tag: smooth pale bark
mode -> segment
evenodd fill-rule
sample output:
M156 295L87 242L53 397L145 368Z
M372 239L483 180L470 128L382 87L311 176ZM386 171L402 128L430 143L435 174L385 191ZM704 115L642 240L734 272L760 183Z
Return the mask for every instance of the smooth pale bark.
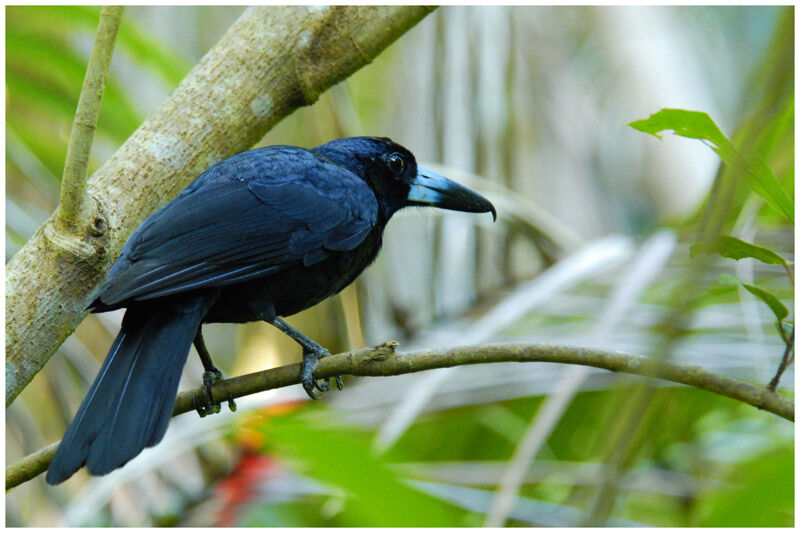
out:
M68 230L57 226L52 215L6 266L6 374L7 406L15 398L84 317L94 289L117 256L129 234L151 213L210 165L253 146L275 124L298 107L314 103L323 91L355 72L432 11L432 7L383 6L293 7L249 7L158 109L141 126L89 180L80 220Z
M60 225L68 231L72 231L72 224L81 220L81 212L84 206L90 152L107 80L109 67L123 11L123 6L106 6L101 10L100 19L79 100L68 145L61 186L58 216Z

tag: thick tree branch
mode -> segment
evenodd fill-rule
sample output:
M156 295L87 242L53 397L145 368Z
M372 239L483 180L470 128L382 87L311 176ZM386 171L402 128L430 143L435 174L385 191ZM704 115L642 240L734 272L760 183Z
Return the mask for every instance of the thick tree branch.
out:
M470 346L436 351L423 351L403 354L394 352L397 343L391 342L373 348L357 350L331 356L320 360L314 377L322 378L340 375L367 376L387 376L411 373L432 369L474 364L504 362L546 362L584 365L613 371L652 377L692 386L738 400L790 420L794 421L794 404L792 400L760 386L754 385L694 366L680 365L660 360L589 348L549 345L533 345L525 344ZM300 383L300 363L244 375L218 382L212 386L213 397L219 401ZM6 470L6 490L10 489L44 472L57 447L56 442L12 464ZM173 416L193 410L193 398L202 391L187 391L178 395Z
M60 201L58 208L58 220L62 231L69 232L81 224L84 205L90 153L108 75L109 67L123 11L123 6L104 6L101 12L100 19L78 103L67 150L61 185Z
M434 7L382 6L289 7L263 6L248 8L167 99L89 180L83 201L85 225L65 233L52 215L6 266L6 402L8 406L85 316L87 304L130 233L156 208L167 201L206 168L231 155L249 148L280 120L299 106L312 104L324 90L358 70L429 13Z

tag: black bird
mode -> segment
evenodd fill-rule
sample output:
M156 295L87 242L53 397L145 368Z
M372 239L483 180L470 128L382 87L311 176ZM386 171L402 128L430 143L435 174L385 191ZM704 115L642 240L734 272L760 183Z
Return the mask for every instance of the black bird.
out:
M127 307L120 331L49 466L45 480L52 485L64 481L85 464L91 475L102 475L124 465L146 447L156 445L164 436L173 410L179 379L193 341L204 362L206 388L220 375L211 362L201 335L201 323L267 321L289 335L303 347L302 384L309 395L329 389L329 382L319 383L312 376L319 358L330 353L278 317L296 314L345 288L377 257L385 226L394 213L403 207L427 205L466 212L496 212L492 204L480 195L416 164L413 154L388 138L356 137L336 140L311 150L288 146L274 146L245 151L208 168L174 199L144 221L127 242L90 307L94 313Z

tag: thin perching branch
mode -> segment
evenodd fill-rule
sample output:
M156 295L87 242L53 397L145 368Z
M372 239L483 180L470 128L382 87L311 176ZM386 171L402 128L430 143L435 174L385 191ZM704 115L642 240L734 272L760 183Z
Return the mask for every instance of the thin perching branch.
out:
M337 375L368 376L389 376L463 365L502 362L546 362L584 365L613 371L652 377L692 386L738 400L790 420L794 421L794 404L792 400L767 389L697 367L676 364L661 360L590 348L537 344L516 344L469 346L442 350L396 353L397 342L390 342L378 346L334 355L321 360L315 372L317 378L333 377ZM216 382L212 387L213 397L219 402L300 383L301 364L297 363ZM6 490L32 479L46 470L58 444L54 443L6 467ZM179 393L172 416L192 411L195 396L203 392L198 390Z
M104 6L101 11L100 19L78 103L66 155L66 159L62 178L60 198L58 209L58 220L62 228L74 228L77 224L85 206L90 152L108 76L109 67L123 11L123 6Z

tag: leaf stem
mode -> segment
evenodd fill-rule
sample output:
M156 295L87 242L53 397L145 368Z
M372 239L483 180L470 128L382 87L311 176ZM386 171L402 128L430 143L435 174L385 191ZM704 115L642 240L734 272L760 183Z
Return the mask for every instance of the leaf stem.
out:
M790 280L793 288L795 284L794 277L792 270L788 262L784 262L783 265L787 272L787 274Z
M785 333L781 324L779 324L779 327L786 343L786 347L780 364L775 376L774 376L767 387L770 392L775 392L783 373L794 360L794 327L788 341L785 337Z

